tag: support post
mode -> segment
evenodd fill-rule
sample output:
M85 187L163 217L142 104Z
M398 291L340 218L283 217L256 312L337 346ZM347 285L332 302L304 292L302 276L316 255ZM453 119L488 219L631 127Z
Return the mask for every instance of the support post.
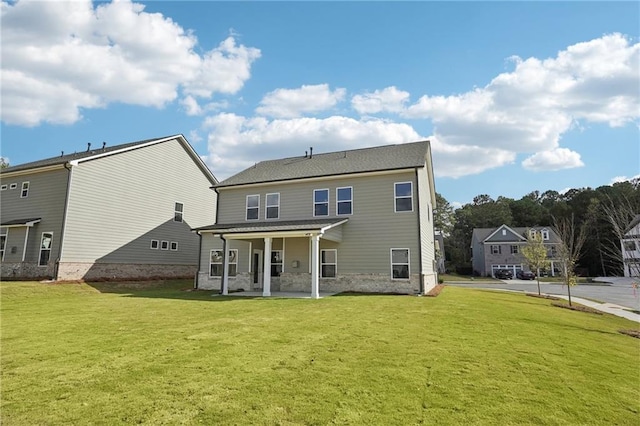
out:
M311 241L311 298L318 299L319 297L319 243L320 235L314 235L310 237Z
M24 262L25 261L27 248L30 225L26 227L24 243L23 249L22 258L22 260L20 261ZM39 252L40 253L42 241L40 241L39 249L38 254ZM39 254L38 255L38 259L37 261L39 266L40 259L39 258Z
M229 256L228 241L223 238L223 269L221 286L223 295L228 295L228 283L229 261Z
M271 271L271 258L272 242L272 238L268 237L264 237L264 259L263 266L264 264L263 279L263 296L267 297L271 295L270 289Z

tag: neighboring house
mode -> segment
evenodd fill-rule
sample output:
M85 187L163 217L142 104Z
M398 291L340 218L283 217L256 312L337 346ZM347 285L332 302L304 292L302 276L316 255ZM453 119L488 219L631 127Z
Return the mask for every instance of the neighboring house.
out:
M311 297L318 297L320 292L362 291L413 293L425 293L436 284L433 219L435 195L430 146L428 141L404 144L309 155L261 162L214 186L218 194L217 224L195 229L202 237L199 272L196 287L203 289L221 289L224 295L230 290L261 291L266 297L273 291L292 291L311 292Z
M0 223L1 274L3 279L22 278L53 278L62 280L167 277L193 277L197 269L199 239L190 229L210 223L215 217L216 195L210 188L217 180L181 134L114 146L91 149L90 143L86 151L10 167L0 171Z
M446 272L445 262L445 258L444 237L441 231L437 230L435 232L435 244L436 256L437 272L443 274Z
M640 277L640 214L635 216L635 217L627 227L625 231L624 237L621 241L622 256L624 272L625 277Z
M559 249L560 239L551 227L510 227L506 225L502 225L496 228L473 228L471 247L472 251L472 265L474 274L482 276L494 276L495 271L501 269L509 269L515 275L518 270L529 270L529 266L522 252L522 248L527 244L527 235L532 234L538 234L542 237L543 243L547 248L548 258L550 262L550 267L545 273L554 276L560 273L560 264L556 257Z

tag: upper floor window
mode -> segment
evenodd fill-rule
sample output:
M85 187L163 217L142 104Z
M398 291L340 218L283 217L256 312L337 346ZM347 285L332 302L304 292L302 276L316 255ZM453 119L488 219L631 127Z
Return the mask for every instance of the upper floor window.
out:
M530 229L529 232L529 237L532 238L536 238L537 232L535 229Z
M624 241L624 247L625 251L635 251L636 249L636 245L635 241Z
M336 189L336 200L337 206L336 210L338 215L351 215L353 210L353 187L341 187Z
M517 254L519 253L519 249L518 245L511 245L511 254Z
M337 249L325 249L321 251L321 255L320 259L321 263L321 278L335 278L337 273Z
M9 189L11 189L12 190L17 188L17 183L11 183L9 187Z
M501 246L499 245L491 245L491 253L494 254L501 254Z
M413 205L412 198L413 200L412 182L401 182L394 184L395 211L396 212L413 211Z
M25 198L28 197L29 187L29 183L28 181L22 183L21 196L21 198Z
M314 191L313 195L314 199L314 216L329 216L329 189L318 189Z
M4 184L0 186L0 190L3 191L4 191L8 189L8 185L6 184Z
M541 231L542 239L545 240L549 240L549 230L545 229L542 229Z
M184 207L182 203L177 202L175 203L174 212L174 221L177 222L183 222L183 219Z
M410 275L409 254L409 248L405 249L391 249L391 265L392 279L409 279Z
M280 197L280 193L271 193L266 195L266 219L278 219L279 217Z
M259 220L259 213L260 195L248 195L246 199L246 220Z
M53 233L51 232L42 232L41 243L39 257L39 261L38 266L47 266L49 262L51 253Z

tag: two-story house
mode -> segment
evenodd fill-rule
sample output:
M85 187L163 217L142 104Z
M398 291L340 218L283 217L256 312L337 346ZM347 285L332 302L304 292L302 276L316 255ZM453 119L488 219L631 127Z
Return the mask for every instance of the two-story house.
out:
M0 171L0 246L1 274L3 279L32 278L54 278L63 280L170 277L193 277L197 269L199 239L190 229L210 223L215 218L216 194L209 188L218 181L182 135L176 135L113 146L89 147L84 151L10 167Z
M625 230L624 236L621 240L622 258L625 277L640 277L640 215L636 215Z
M261 162L213 186L219 197L216 224L195 229L201 237L200 265L196 287L202 289L221 289L224 295L230 290L261 291L266 297L273 291L310 292L312 297L319 298L319 292L338 292L342 291L424 293L435 286L433 212L435 205L435 195L430 146L428 141L318 154L309 153L303 156Z
M472 253L472 266L474 274L482 276L494 276L495 271L502 269L508 269L513 271L514 277L519 270L529 270L529 266L521 250L527 243L527 236L531 234L539 234L542 238L543 243L547 249L547 254L550 264L549 270L544 272L552 276L560 273L560 264L556 258L559 249L560 239L551 227L510 227L506 225L502 225L496 228L474 228L472 235L471 247Z

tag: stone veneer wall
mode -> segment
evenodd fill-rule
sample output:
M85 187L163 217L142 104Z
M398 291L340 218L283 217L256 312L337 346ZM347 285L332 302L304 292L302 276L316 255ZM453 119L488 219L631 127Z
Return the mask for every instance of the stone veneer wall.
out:
M234 277L230 277L228 281L230 291L244 290L245 291L255 291L252 287L252 279L253 275L249 273L239 273ZM208 272L200 272L198 275L198 289L203 290L221 290L221 277L209 277Z
M45 267L40 267L37 263L19 262L17 263L2 263L0 269L0 276L3 280L20 279L52 279L55 272L55 263L50 263Z
M320 292L346 292L350 291L357 292L396 293L414 294L420 291L420 274L412 274L409 280L393 280L386 274L340 274L335 279L327 278L321 278L319 285ZM305 292L311 292L311 275L308 273L282 273L281 278L280 291Z
M79 263L65 262L59 264L58 271L58 280L79 280L138 279L166 279L191 278L195 276L197 269L197 265L177 265L155 264L132 264L110 263Z

